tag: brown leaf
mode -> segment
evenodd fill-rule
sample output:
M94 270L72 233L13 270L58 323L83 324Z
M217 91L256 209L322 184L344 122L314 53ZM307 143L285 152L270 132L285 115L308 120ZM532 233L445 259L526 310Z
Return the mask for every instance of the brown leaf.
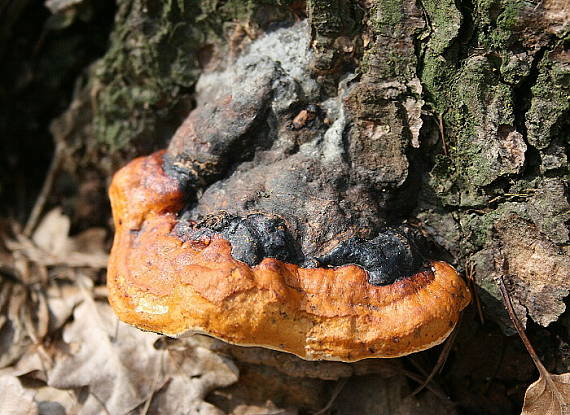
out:
M154 345L159 336L155 334L141 331L118 321L108 304L97 302L87 295L85 300L73 310L73 323L64 326L63 337L65 344L59 344L60 353L54 357L54 367L48 371L48 385L61 389L79 389L87 386L89 394L79 413L87 415L104 413L127 414L139 407L148 406L150 413L191 413L220 414L219 410L203 400L212 389L237 382L237 370L232 363L204 348L185 348L179 351L157 349Z
M0 285L0 368L3 368L11 364L21 357L31 343L30 334L26 325L27 316L31 311L29 305L29 297L25 286L9 281L3 281Z
M77 285L65 284L58 284L56 280L48 287L46 295L50 318L49 321L49 331L53 332L63 326L71 316L75 307L84 299L83 295Z
M68 234L71 226L71 222L68 216L64 215L60 207L56 207L46 214L38 226L32 237L32 239L37 246L47 252L55 256L63 255L67 253L68 249Z
M12 365L0 369L0 376L14 376L18 377L29 374L33 372L37 373L44 370L49 362L38 350L38 348L32 345L27 347L24 354Z
M69 237L70 219L62 213L61 208L57 207L46 214L38 226L31 239L15 229L15 240L9 239L5 241L7 249L12 252L23 254L28 261L37 265L50 266L88 267L98 269L106 267L108 259L105 244L106 231L101 228L91 228L73 237Z
M67 10L71 8L76 7L84 0L46 0L45 5L50 11L53 14L59 13Z
M30 390L34 391L34 399L38 405L40 415L57 415L76 414L78 411L81 403L77 401L76 397L68 391L58 389L47 386L39 385Z
M38 409L33 397L33 393L24 389L16 377L8 376L0 376L0 390L2 395L2 399L0 399L0 414L21 415L38 415Z
M521 415L566 415L570 414L570 373L558 375L553 375L546 371L540 373L540 377L537 381L530 385L526 392L524 401L523 410Z
M160 378L160 369L161 353L152 347L158 336L137 331L125 325L118 323L108 306L87 299L75 308L73 323L64 327L63 338L67 345L60 346L64 352L56 356L54 366L48 373L48 385L61 389L89 387L89 396L80 413L87 414L103 413L122 414L128 413L151 396L156 379Z
M149 413L185 414L196 413L208 415L222 415L223 411L204 401L204 397L212 390L219 387L229 386L238 380L238 372L233 363L205 348L191 345L194 342L179 342L166 349L167 353L163 368L170 379L165 387L156 393L153 398Z

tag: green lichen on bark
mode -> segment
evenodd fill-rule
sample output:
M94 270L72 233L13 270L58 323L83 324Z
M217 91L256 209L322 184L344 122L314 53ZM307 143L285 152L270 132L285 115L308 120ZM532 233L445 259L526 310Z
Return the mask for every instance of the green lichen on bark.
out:
M308 0L307 7L308 17L311 23L311 26L317 35L321 35L327 37L332 37L346 32L350 32L355 24L352 18L352 3L340 0Z
M525 54L509 49L512 45L509 39L515 39L521 24L522 7L520 2L501 2L479 1L473 4L472 22L458 16L459 12L453 3L447 5L448 10L444 13L437 3L428 1L423 4L431 22L431 33L424 47L425 53L421 77L428 96L436 113L442 114L445 128L446 150L451 160L442 163L446 156L439 156L432 174L433 185L445 204L468 206L481 206L489 197L484 194L494 195L489 187L484 193L476 187L488 186L502 177L518 173L523 166L526 147L522 131L517 131L515 112L524 110L515 106L515 86L529 75L532 54ZM515 150L516 157L510 160L505 156ZM449 193L453 186L460 195ZM452 19L445 16L457 16Z
M364 53L362 71L370 74L369 78L379 80L396 80L405 83L417 78L417 59L414 42L416 37L424 30L425 24L420 11L413 2L405 0L377 1L369 12L368 25L371 41Z
M471 7L462 9L461 27L456 31L452 19L446 20L434 2L422 2L431 24L429 37L420 40L423 57L420 74L425 93L434 112L442 121L441 152L436 156L429 183L439 201L446 209L426 211L419 214L443 232L452 228L461 236L448 246L459 259L471 261L481 274L477 282L490 302L501 303L491 275L503 273L502 265L494 266L491 256L500 250L506 234L497 238L496 224L514 216L540 232L536 239L563 245L569 240L565 223L568 219L567 191L561 179L544 176L546 172L567 167L568 123L570 91L570 68L565 37L570 29L559 20L561 3L532 5L522 1L475 0ZM555 248L543 252L545 261L553 260L558 255ZM452 211L457 229L440 217ZM553 321L541 315L535 315L537 322Z
M150 140L155 139L161 118L166 120L180 98L181 89L192 87L199 73L198 61L196 57L198 46L203 39L203 34L194 23L196 16L200 15L200 10L196 2L184 2L171 0L163 2L148 2L144 1L126 2L119 4L119 8L109 50L103 59L98 63L96 81L96 106L94 120L94 128L98 141L107 145L112 149L123 147L135 139L146 136Z
M119 1L115 27L107 54L97 65L97 73L94 82L95 113L93 123L97 141L113 150L132 145L148 148L159 146L171 136L174 127L188 110L191 90L201 71L200 58L207 59L211 48L215 46L226 47L228 25L245 24L257 18L263 25L273 20L282 21L292 17L285 7L291 1L285 0L251 0L245 1L233 0L225 2L216 0L167 0L162 2L146 0Z
M555 50L546 52L538 67L538 74L536 82L531 88L532 98L530 107L525 118L529 143L538 149L545 150L556 136L561 143L570 141L570 136L566 127L570 124L570 62L568 58L568 52L564 51L561 44ZM561 167L567 163L563 163L557 167ZM566 53L566 60L562 59Z
M463 179L470 187L488 185L502 175L518 173L524 161L524 154L519 155L520 160L515 160L511 163L502 159L500 154L505 136L514 130L514 109L511 90L509 86L501 82L495 68L487 59L479 57L468 60L459 75L454 88L455 105L464 108L468 121L462 127L449 129L456 137L456 145L451 149L451 154L457 161L459 171ZM522 153L526 150L522 138L517 136L516 141L512 144L512 150L516 150L516 146L521 147ZM505 149L505 153L511 149Z
M499 50L512 46L513 42L519 41L516 35L517 29L520 22L521 13L526 2L524 1L504 1L501 6L501 11L495 20L495 27L490 33L489 38L482 37L481 42L491 48Z
M458 35L463 19L462 15L458 9L454 1L448 0L441 1L433 0L423 0L421 3L429 18L429 26L431 31L428 44L429 55L436 56L442 55L445 51L451 47L453 41Z
M390 34L394 35L399 29L400 24L404 18L403 2L400 0L388 0L379 2L371 9L371 20L373 23L376 32L386 34Z
M458 71L458 67L456 59L457 51L456 39L458 35L462 20L462 14L453 1L448 0L440 2L430 0L420 2L425 13L428 26L419 43L423 56L421 63L420 77L425 88L425 94L434 110L439 114L443 114L449 111L449 104L453 99L452 88ZM458 114L451 114L451 118L458 118Z

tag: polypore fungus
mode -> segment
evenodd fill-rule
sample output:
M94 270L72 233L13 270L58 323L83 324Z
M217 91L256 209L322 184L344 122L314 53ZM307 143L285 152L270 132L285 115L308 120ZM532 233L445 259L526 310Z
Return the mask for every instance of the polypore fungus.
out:
M370 284L367 270L355 265L346 265L333 268L305 268L272 258L263 258L259 264L252 266L233 258L231 243L218 233L183 241L174 231L178 221L177 215L184 204L184 195L177 180L166 175L162 167L162 153L156 153L150 156L136 159L116 174L110 190L116 233L108 271L108 281L111 304L121 319L142 329L177 336L189 333L204 333L238 345L260 346L292 353L309 361L322 359L352 361L370 357L396 357L423 350L441 343L453 329L459 319L460 311L470 302L470 293L454 269L444 262L434 261L426 268L386 285Z
M339 85L339 97L325 99L309 73L309 32L304 22L289 28L279 29L251 44L250 51L228 68L228 73L203 75L196 88L198 105L176 132L167 150L134 160L115 174L110 190L116 233L108 269L109 302L122 320L143 329L178 337L187 333L205 333L233 344L265 347L292 353L305 359L354 361L370 357L396 357L423 350L442 342L453 329L471 297L466 285L448 263L426 260L434 256L415 230L401 223L413 207L418 191L406 183L415 183L406 155L408 117L398 105L383 100L380 107L368 108L359 84L349 85L351 77Z

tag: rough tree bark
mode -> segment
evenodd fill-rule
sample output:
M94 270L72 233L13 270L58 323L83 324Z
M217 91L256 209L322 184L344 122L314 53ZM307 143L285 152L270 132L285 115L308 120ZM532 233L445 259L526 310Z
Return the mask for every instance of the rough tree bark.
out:
M242 161L257 163L256 152L281 139L281 154L292 154L319 135L334 141L350 171L345 174L352 186L365 183L373 194L350 193L346 199L370 214L358 213L367 227L408 222L435 240L448 260L474 278L485 317L501 325L505 333L513 334L495 281L502 275L509 283L519 317L545 327L557 321L565 309L564 299L570 289L569 214L567 182L570 116L570 10L566 0L525 1L511 0L367 0L357 1L229 0L176 1L120 0L108 53L92 67L87 85L79 89L73 106L52 127L57 139L67 142L68 158L112 162L100 166L108 175L128 158L165 147L192 108L201 108L219 94L220 84L243 96L252 124L241 124L240 113L208 120L233 140L207 177L201 214L220 206L219 192L232 196L222 185L211 187L216 179L226 183ZM240 58L247 57L253 47L279 64L279 69L241 68L243 86L223 84ZM471 332L489 334L471 316L458 341L473 353L487 353L483 345L469 349L466 344L480 341ZM568 361L555 343L550 343L551 365L559 370L568 369ZM255 42L266 34L294 28L293 33L269 46ZM475 392L460 392L467 408L488 408L475 402L483 393L478 385ZM550 327L568 341L568 325L567 321ZM288 77L294 80L283 91L271 83ZM359 396L361 385L348 388L345 398ZM309 109L307 125L295 118ZM509 411L511 405L498 399L497 407ZM468 365L449 378L465 376ZM268 195L252 195L254 205ZM382 381L369 380L379 388Z

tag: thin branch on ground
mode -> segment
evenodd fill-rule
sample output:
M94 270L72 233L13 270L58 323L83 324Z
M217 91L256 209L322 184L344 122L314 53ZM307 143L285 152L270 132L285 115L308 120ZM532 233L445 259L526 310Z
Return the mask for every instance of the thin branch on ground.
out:
M430 382L425 385L425 389L426 388L442 401L449 403L450 399L442 388L434 382ZM420 384L424 382L424 378L410 371L402 370L402 373L407 377L417 383ZM412 397L412 394L409 394L408 397Z
M63 154L63 146L56 142L54 153L41 190L36 200L29 217L24 228L23 233L27 238L31 236L39 220L39 218L45 206L52 189L55 178L59 170Z
M409 396L414 396L424 389L433 379L437 373L439 373L445 364L445 363L453 345L457 332L456 328L451 334L446 341L442 350L440 353L437 361L431 372L422 384L415 389Z
M515 312L507 289L502 276L499 276L499 288L509 316L523 343L534 363L541 375L549 376L549 373L542 363L526 334L525 330Z
M338 396L348 381L349 378L341 378L336 384L333 390L331 397L325 406L321 409L313 414L314 415L321 415L327 412L332 406L338 397Z

